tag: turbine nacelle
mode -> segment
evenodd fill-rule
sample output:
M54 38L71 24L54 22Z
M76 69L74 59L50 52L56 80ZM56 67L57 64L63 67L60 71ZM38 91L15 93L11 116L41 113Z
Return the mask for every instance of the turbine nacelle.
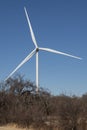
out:
M36 52L39 52L39 47L37 47L36 50Z

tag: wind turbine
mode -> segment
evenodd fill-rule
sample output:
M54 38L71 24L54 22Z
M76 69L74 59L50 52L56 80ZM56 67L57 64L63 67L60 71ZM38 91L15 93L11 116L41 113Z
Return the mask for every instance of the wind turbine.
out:
M9 79L20 67L33 57L33 55L37 54L36 55L36 92L40 91L39 90L39 76L38 69L39 71L38 64L38 55L39 51L45 51L57 54L59 54L70 57L78 59L82 59L82 58L72 55L62 52L48 48L39 47L36 40L33 30L31 24L27 11L25 7L24 8L25 13L29 28L32 40L35 46L35 49L32 51L31 52L17 67L11 72L13 73L9 73L11 74L5 79L5 81Z

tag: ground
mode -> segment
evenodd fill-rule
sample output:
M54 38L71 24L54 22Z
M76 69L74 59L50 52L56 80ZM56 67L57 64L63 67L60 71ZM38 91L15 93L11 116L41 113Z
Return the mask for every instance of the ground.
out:
M15 126L17 125L8 125L4 126L0 126L0 130L31 130L33 129L28 129L26 128L22 129L24 128L19 128Z

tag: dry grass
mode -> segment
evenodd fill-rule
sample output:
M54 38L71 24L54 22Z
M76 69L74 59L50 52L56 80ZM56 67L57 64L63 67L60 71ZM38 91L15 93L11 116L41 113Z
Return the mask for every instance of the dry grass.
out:
M0 126L0 130L25 130L27 129L23 129L10 126L2 126L1 128Z
M18 125L13 124L9 124L11 125L1 126L0 125L0 130L33 130L32 128L28 128L30 129L26 128L20 128L16 126Z

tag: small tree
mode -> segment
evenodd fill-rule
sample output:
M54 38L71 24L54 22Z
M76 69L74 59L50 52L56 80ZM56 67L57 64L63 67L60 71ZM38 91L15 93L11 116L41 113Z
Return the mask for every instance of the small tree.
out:
M74 130L77 130L77 124L79 117L79 115L81 111L80 109L81 107L79 99L76 97L72 98L67 96L64 96L60 98L60 103L59 104L58 111L59 123L61 127L62 127L66 130L72 130L70 129Z

